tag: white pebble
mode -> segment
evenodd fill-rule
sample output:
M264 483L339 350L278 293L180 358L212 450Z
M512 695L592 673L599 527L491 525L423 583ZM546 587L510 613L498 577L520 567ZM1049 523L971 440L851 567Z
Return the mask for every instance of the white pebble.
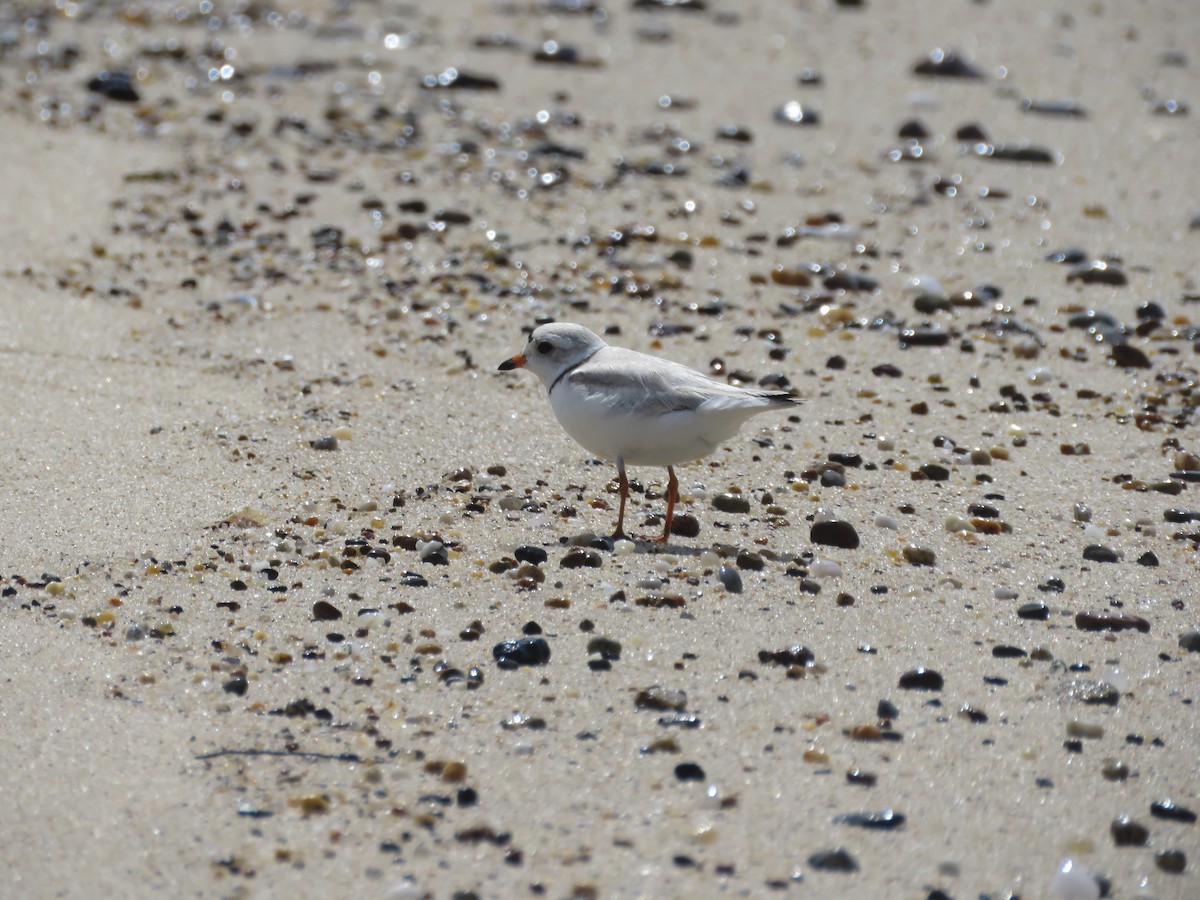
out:
M425 560L437 554L443 548L443 544L439 541L433 540L426 542L418 540L416 546L420 559Z
M885 435L879 435L876 441L876 446L878 450L885 452L889 452L895 449L895 443L893 437Z
M1099 884L1093 875L1069 858L1061 866L1050 882L1050 895L1057 900L1099 900L1101 895Z
M1028 378L1031 384L1038 385L1045 384L1053 380L1054 376L1050 369L1043 367L1037 367L1030 371Z
M1090 543L1100 543L1108 537L1105 529L1095 524L1089 524L1083 531L1083 536L1086 541Z
M1000 586L995 589L994 595L997 600L1016 600L1019 596L1019 592L1015 589L1008 587Z
M891 530L899 530L899 521L892 516L884 514L879 514L874 520L875 527Z
M1080 502L1075 502L1073 509L1073 516L1075 521L1081 523L1087 523L1091 521L1092 515L1092 511L1090 507L1084 503Z
M948 532L954 533L961 532L975 532L976 530L969 520L957 515L952 515L947 517L944 523L944 529Z
M909 297L930 297L944 299L946 294L942 286L934 276L919 274L909 278L905 285L904 290Z
M815 578L839 578L843 573L842 567L837 563L831 560L821 559L815 559L809 568L810 575Z
M617 556L625 556L636 553L636 543L627 539L622 539L614 542L614 554Z
M835 521L837 518L836 514L830 509L823 507L818 507L814 513L814 522L820 522Z

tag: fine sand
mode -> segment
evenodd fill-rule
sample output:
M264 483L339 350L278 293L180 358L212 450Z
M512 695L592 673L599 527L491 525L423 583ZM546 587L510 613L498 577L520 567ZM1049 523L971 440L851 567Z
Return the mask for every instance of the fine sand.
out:
M1200 897L1200 753L1197 749L1200 339L1200 19L1191 3L921 0L647 3L627 0L259 5L217 2L0 5L0 417L6 441L0 540L0 895L7 897L1181 897ZM614 549L615 469L569 441L529 372L496 372L538 320L578 321L620 343L744 383L795 389L799 412L760 416L709 459L678 468L693 533ZM639 536L661 529L666 471L637 468L629 523ZM492 653L501 641L542 637L550 660L505 670ZM965 74L918 74L938 48L956 53Z

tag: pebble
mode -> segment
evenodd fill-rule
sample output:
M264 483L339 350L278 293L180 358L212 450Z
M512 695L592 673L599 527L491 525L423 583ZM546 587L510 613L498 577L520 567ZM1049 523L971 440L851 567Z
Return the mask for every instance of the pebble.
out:
M1044 603L1040 601L1035 601L1023 604L1018 608L1017 612L1018 618L1029 620L1048 620L1050 612L1049 607Z
M687 697L686 692L679 690L669 690L656 684L638 692L635 697L635 708L642 709L683 711L687 705Z
M836 520L814 522L810 530L810 539L813 543L853 550L859 546L860 540L857 532L853 526L847 522Z
M1192 628L1181 633L1179 640L1179 647L1187 652L1200 653L1200 629Z
M943 676L934 670L923 667L918 667L903 674L899 680L899 687L903 689L939 691L943 689L944 681Z
M1071 698L1090 705L1102 705L1117 706L1120 698L1120 691L1108 682L1096 680L1073 680L1067 684L1067 692Z
M1165 849L1155 853L1155 864L1160 870L1172 874L1180 874L1185 871L1187 864L1186 854L1181 850L1175 849Z
M721 565L718 573L718 577L723 587L730 593L739 594L743 592L743 582L739 572L736 568L725 565Z
M587 645L587 654L592 655L597 655L609 661L618 661L621 656L622 646L620 642L611 638L598 636L590 639Z
M671 526L671 534L686 538L693 538L698 536L700 532L700 523L697 517L688 513L676 513L673 518Z
M580 547L576 547L568 552L559 563L562 568L572 569L584 567L593 568L598 568L602 566L602 559L598 551Z
M1069 737L1078 738L1098 739L1102 737L1104 732L1103 726L1082 722L1078 720L1072 720L1067 723L1066 731Z
M786 124L806 126L811 126L819 123L820 117L816 110L810 107L806 107L796 100L791 100L776 108L774 115L776 121Z
M1119 554L1112 548L1099 544L1089 544L1083 551L1083 559L1096 562L1113 563L1118 562L1120 558Z
M1049 887L1050 894L1053 900L1098 900L1102 897L1101 886L1095 875L1071 859L1064 861L1050 882Z
M344 614L332 604L324 600L319 600L313 604L312 613L314 620L321 621L331 621L341 619Z
M909 545L904 547L902 553L906 561L915 566L934 566L936 562L936 553L931 549Z
M513 555L516 560L538 566L546 562L548 558L548 554L546 550L540 547L527 545L523 545L518 547L513 551Z
M334 451L338 449L339 441L334 435L328 435L316 439L310 442L310 446L313 450L322 451Z
M814 665L815 657L812 651L801 645L797 644L783 649L774 651L762 650L758 652L759 663L789 666L802 666L806 667Z
M1078 629L1091 631L1100 630L1118 631L1134 629L1147 634L1150 630L1150 622L1136 615L1108 610L1078 612L1075 617L1075 624Z
M875 773L864 771L858 768L854 768L846 771L846 779L848 783L868 787L872 787L876 785L878 777Z
M736 513L745 514L750 512L751 508L749 500L745 497L739 494L732 494L724 493L715 495L712 499L712 506L717 510L728 513Z
M843 573L842 567L837 563L831 560L823 559L814 559L809 566L809 573L812 578L839 578Z
M1156 818L1188 824L1195 824L1198 818L1197 813L1188 808L1178 805L1170 797L1150 803L1150 814Z
M677 780L682 781L701 781L705 779L705 773L702 767L696 763L692 762L684 762L675 766L674 771Z
M915 74L928 77L946 77L976 79L983 79L983 73L977 66L961 57L952 49L935 48L923 59L915 65L913 70Z
M819 851L808 857L808 864L815 870L822 871L847 873L859 871L859 866L856 860L846 849L839 847Z
M1094 260L1073 268L1066 277L1067 282L1073 282L1077 281L1083 284L1100 284L1112 286L1125 286L1128 282L1128 278L1122 270L1113 264L1103 260Z
M113 101L134 103L139 101L140 97L130 74L122 71L102 71L88 81L87 89Z
M522 666L530 666L543 665L549 662L551 655L550 645L543 637L525 637L502 641L493 647L493 656L498 666L503 669L515 669Z
M1110 833L1116 846L1144 846L1149 838L1149 831L1145 826L1125 814L1114 819L1110 826Z
M499 79L490 76L473 74L450 67L439 73L426 75L420 80L420 85L426 89L484 90L488 91L501 89Z
M892 830L902 827L906 821L906 816L889 808L876 812L864 812L845 814L837 816L833 819L834 824L842 824L874 830Z

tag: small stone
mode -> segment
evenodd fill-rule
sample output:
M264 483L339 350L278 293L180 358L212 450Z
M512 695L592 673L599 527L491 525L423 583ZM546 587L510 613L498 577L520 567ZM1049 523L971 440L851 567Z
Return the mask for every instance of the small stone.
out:
M740 494L731 494L726 493L715 495L712 500L712 506L717 510L728 513L738 513L745 514L750 512L751 508L749 500Z
M321 437L310 442L310 446L313 450L322 451L334 451L338 449L338 439L331 435Z
M1117 688L1105 681L1093 680L1073 680L1067 686L1067 692L1071 698L1090 705L1102 705L1117 706L1120 698L1120 693Z
M1083 559L1096 562L1113 563L1118 562L1120 557L1116 551L1111 548L1098 544L1093 544L1086 546L1083 552Z
M1075 617L1075 624L1078 629L1091 631L1100 630L1119 631L1134 629L1147 634L1151 628L1149 621L1135 615L1108 610L1078 612Z
M222 687L223 691L239 696L243 696L247 693L248 687L248 681L244 675L237 675L223 683Z
M676 513L673 517L671 527L671 534L687 538L693 538L698 536L700 532L700 523L697 517L688 513Z
M788 666L813 666L816 657L811 650L804 646L797 644L780 650L772 651L763 650L759 651L758 656L760 663Z
M950 470L945 466L935 463L928 463L921 466L919 470L927 479L939 482L948 480L950 476Z
M1029 620L1048 620L1050 611L1049 607L1044 603L1040 601L1036 601L1023 604L1018 608L1017 612L1018 618Z
M837 520L827 520L814 523L810 530L810 539L813 543L853 550L859 546L860 540L855 528L849 523Z
M562 568L573 569L582 567L597 568L602 567L602 560L600 555L597 551L580 547L576 547L568 552L559 563Z
M718 573L718 577L723 587L730 593L739 594L743 592L743 582L739 572L733 567L725 565L721 565Z
M834 824L841 824L873 830L893 830L902 827L906 821L906 816L889 808L876 812L864 812L845 814L837 816L833 819Z
M101 71L88 82L87 86L90 91L100 94L107 99L122 102L138 102L140 97L137 91L132 77L129 73L118 71Z
M944 679L937 671L923 667L918 667L903 674L899 680L899 687L903 689L939 691L943 689Z
M875 773L864 771L858 768L854 768L846 771L846 779L848 783L869 787L873 787L877 783L878 777Z
M1200 629L1194 628L1182 632L1179 638L1179 647L1187 652L1200 653Z
M1022 648L1010 645L995 645L992 649L992 656L995 658L1022 658L1028 655L1026 651Z
M1173 849L1165 849L1157 852L1154 857L1156 866L1163 871L1172 874L1180 874L1185 871L1187 864L1186 854L1181 850Z
M1103 726L1082 722L1078 720L1071 720L1067 725L1067 733L1069 737L1077 738L1100 739L1103 735L1104 731Z
M544 665L549 662L551 655L550 645L543 637L525 637L503 641L493 646L493 656L498 666L503 669L515 669L522 666Z
M913 70L915 74L928 77L945 77L975 79L983 79L983 72L972 63L962 58L953 50L934 48L927 57L915 65Z
M314 603L312 609L313 618L318 621L334 621L342 618L343 613L332 604L324 600L321 600Z
M1149 830L1144 826L1128 816L1123 815L1114 819L1109 827L1115 846L1144 846L1149 838Z
M1137 564L1146 567L1159 567L1159 559L1156 553L1152 551L1146 551L1137 558Z
M1109 357L1116 366L1124 368L1134 368L1145 369L1152 368L1152 362L1143 350L1128 344L1113 344Z
M658 685L654 685L638 692L635 696L635 708L640 709L684 711L687 705L687 697L686 692L679 690L669 690Z
M616 661L620 659L622 647L621 643L614 639L601 636L591 638L587 645L587 650L588 654L597 654L604 659L610 661Z
M1124 272L1116 266L1103 260L1095 260L1074 268L1067 276L1067 282L1077 281L1084 284L1102 284L1112 286L1123 286L1128 283L1128 279Z
M1168 797L1150 804L1150 814L1154 817L1171 821L1189 824L1195 824L1198 818L1197 814L1190 809L1179 805Z
M808 857L808 864L815 870L822 871L848 873L858 871L859 866L856 860L846 849L840 847L819 851Z
M693 762L686 762L676 765L674 770L676 778L681 781L701 781L706 777L703 768L699 765Z
M512 553L516 560L538 566L546 562L548 558L548 554L546 550L540 547L528 545L518 546Z
M931 549L909 545L904 547L903 551L903 555L906 561L915 566L934 566L936 561L936 553Z
M1109 759L1104 762L1101 769L1102 777L1109 781L1126 781L1131 773L1128 765L1118 760Z

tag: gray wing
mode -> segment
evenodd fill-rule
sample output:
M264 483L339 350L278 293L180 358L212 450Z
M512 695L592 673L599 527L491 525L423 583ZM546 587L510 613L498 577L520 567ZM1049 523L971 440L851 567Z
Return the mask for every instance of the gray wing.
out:
M608 348L612 351L603 363L592 360L567 376L573 386L584 389L590 396L622 414L661 415L678 411L691 411L705 405L716 408L752 408L773 405L788 405L792 402L788 395L774 392L750 391L715 381L683 365L621 348Z

